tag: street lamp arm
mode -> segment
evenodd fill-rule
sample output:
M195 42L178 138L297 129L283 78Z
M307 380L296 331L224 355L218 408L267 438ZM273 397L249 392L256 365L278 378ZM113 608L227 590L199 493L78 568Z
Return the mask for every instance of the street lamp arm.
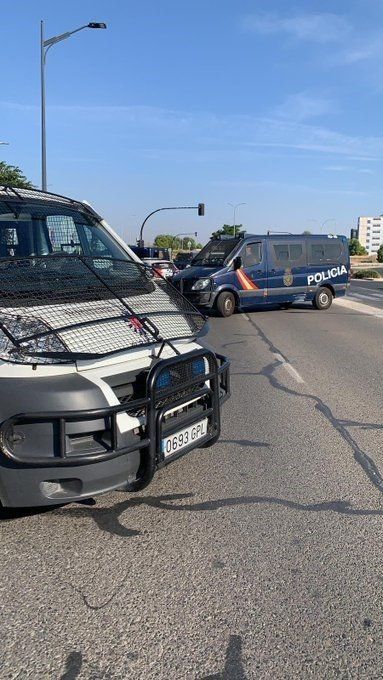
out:
M68 38L72 35L86 28L88 28L88 25L85 25L78 28L68 32L66 32L57 36L53 36L53 37L44 41L43 45L46 47L50 46Z
M336 222L336 219L334 218L329 218L327 219L323 222L321 226L321 230L323 230L324 226L328 223L332 221Z
M199 210L199 205L195 206L185 206L167 207L163 207L155 210L148 214L141 225L139 237L138 244L141 248L143 245L143 238L142 240L144 226L150 217L154 214L161 211L168 210L176 210L195 209Z
M100 23L92 22L86 25L81 26L78 28L52 37L46 40L44 38L44 23L41 19L40 26L40 71L41 93L41 180L42 190L47 191L46 145L46 125L45 102L45 74L46 58L48 50L55 44L68 38L74 34L86 28L99 29L107 29L106 23Z

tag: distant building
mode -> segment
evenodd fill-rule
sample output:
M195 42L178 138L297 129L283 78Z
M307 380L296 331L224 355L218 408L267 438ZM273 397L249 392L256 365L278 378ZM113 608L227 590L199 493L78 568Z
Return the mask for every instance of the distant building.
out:
M369 255L373 255L377 253L379 247L383 242L383 214L377 217L369 217L363 216L358 218L358 224L357 237L361 245L365 247Z

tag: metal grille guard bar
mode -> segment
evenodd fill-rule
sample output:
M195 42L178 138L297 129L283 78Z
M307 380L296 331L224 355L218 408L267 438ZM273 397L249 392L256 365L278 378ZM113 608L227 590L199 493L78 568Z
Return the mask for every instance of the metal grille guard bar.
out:
M147 396L125 403L98 409L75 411L45 412L32 412L18 414L7 419L0 425L0 450L15 463L30 467L58 467L84 465L107 460L139 450L141 451L140 480L144 480L146 485L153 477L158 461L158 443L157 418L159 411L155 406L156 397L155 384L159 374L168 366L181 363L180 357L176 356L159 362L148 374L147 385ZM59 455L55 457L36 458L20 457L11 450L7 442L7 436L15 425L30 424L42 422L57 424L58 449ZM111 447L106 452L66 456L66 423L88 421L98 419L108 419L111 435ZM211 386L208 391L205 387L191 394L193 399L203 396L207 391L211 393L213 405L211 411L217 424L217 437L219 433L219 403L223 403L230 395L229 367L230 363L223 355L216 355L202 348L182 356L185 361L201 357L209 357L210 360L214 359L214 370L204 374L204 382L209 381ZM146 424L140 440L127 447L119 447L118 438L117 415L121 413L130 413L143 408L146 410ZM180 403L187 401L187 397L177 400L176 396L180 389L190 387L201 381L201 375L165 391L167 396L174 394L175 400L167 405L165 410L169 410Z

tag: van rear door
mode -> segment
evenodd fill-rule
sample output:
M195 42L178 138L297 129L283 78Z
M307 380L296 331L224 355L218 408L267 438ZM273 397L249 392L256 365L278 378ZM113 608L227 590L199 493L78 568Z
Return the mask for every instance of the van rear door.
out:
M290 238L272 238L268 240L268 303L274 304L304 300L307 290L306 242L304 236L300 239L291 239Z
M329 236L317 237L313 236L307 238L308 262L307 276L309 287L309 293L314 293L318 285L328 285L332 287L336 293L343 290L344 291L349 279L349 262L348 243L344 236Z

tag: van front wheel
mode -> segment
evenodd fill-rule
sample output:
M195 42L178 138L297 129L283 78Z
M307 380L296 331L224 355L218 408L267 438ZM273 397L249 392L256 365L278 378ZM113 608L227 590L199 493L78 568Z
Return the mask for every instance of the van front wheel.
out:
M216 307L218 314L222 317L228 317L232 315L235 309L235 300L234 295L230 292L222 292L218 297L216 303Z
M324 310L328 309L331 305L333 300L333 295L329 288L325 287L317 289L313 303L314 308L318 310Z

